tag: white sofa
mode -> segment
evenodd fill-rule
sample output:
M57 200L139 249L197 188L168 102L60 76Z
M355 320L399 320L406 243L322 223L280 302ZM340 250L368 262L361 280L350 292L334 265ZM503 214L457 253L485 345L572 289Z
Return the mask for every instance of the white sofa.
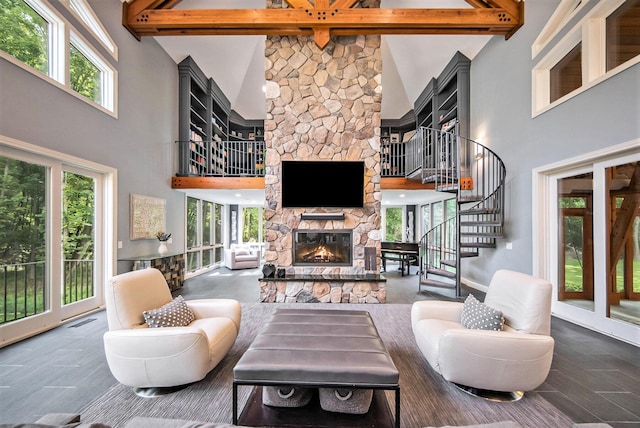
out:
M225 249L225 266L231 270L237 269L256 268L260 266L261 258L261 254L259 250L245 245L232 244L229 248Z
M108 329L103 338L107 362L114 377L122 384L136 388L169 387L184 385L203 379L222 359L234 344L239 331L241 318L241 306L239 302L229 299L205 299L185 301L196 318L189 325L182 327L149 328L143 315L144 311L160 308L173 299L163 275L158 269L149 268L116 275L107 282L105 294Z
M412 327L418 347L433 369L439 373L449 382L483 390L508 392L533 390L543 383L549 373L553 355L554 341L550 334L551 304L551 284L544 280L522 273L506 270L499 270L494 275L486 292L485 304L502 312L505 322L503 331L468 329L461 324L462 302L422 301L414 303L412 307Z

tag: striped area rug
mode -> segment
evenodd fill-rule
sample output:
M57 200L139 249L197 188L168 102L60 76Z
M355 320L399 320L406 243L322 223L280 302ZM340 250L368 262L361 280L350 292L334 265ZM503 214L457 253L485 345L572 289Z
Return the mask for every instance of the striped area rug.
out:
M243 304L242 322L240 333L234 346L220 364L201 381L168 395L155 398L140 398L128 387L116 385L101 397L85 407L81 413L83 421L97 421L117 427L121 427L134 416L140 416L184 419L208 422L232 423L232 370L237 361L255 337L263 323L275 308L306 308L352 309L369 311L400 373L401 399L401 424L403 428L450 425L462 425L510 420L516 421L524 427L571 427L572 421L538 394L534 392L527 393L520 401L512 403L491 402L466 394L444 380L430 368L415 344L410 322L410 304L268 304ZM251 387L239 387L239 407L243 408L251 391ZM394 401L393 392L387 392L387 399L392 409Z

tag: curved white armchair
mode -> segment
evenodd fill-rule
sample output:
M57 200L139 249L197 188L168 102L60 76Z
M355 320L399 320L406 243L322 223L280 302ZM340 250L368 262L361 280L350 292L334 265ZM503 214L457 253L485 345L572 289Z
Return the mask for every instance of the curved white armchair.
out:
M158 269L148 268L114 276L107 283L105 292L107 317L109 329L104 335L104 346L108 365L114 377L122 384L136 388L169 387L184 385L203 379L222 359L234 344L239 331L241 316L241 307L238 301L227 299L206 299L185 301L197 318L186 327L149 328L143 315L144 311L156 309L173 300L163 274Z
M429 364L449 382L479 390L506 392L518 392L517 396L522 396L522 391L533 390L543 383L550 370L553 354L554 341L550 334L551 304L551 284L545 280L514 271L500 270L493 275L484 303L492 308L502 312L506 322L502 331L467 329L461 324L460 317L464 303L437 301L419 301L412 305L412 327L417 344Z

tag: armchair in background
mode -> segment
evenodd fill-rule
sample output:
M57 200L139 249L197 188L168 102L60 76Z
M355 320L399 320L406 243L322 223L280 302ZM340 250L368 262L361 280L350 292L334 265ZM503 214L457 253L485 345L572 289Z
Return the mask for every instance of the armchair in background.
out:
M230 248L225 249L225 266L231 270L237 269L256 268L260 266L261 260L261 254L259 249L253 248L247 245L231 244Z

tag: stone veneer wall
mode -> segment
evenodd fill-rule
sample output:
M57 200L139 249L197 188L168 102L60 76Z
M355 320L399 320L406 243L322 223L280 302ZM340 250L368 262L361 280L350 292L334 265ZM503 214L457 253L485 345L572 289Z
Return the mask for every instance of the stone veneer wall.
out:
M333 36L325 49L318 48L311 36L267 36L265 54L267 114L265 122L266 167L265 172L266 262L286 269L288 275L330 274L345 275L365 273L364 247L375 247L378 262L380 254L381 195L380 188L380 145L381 77L382 67L379 35ZM360 209L283 209L281 203L280 166L282 160L365 160L365 184L364 207ZM292 233L293 229L353 229L353 267L293 267L292 262ZM345 213L345 221L319 220L301 220L301 213L326 212ZM379 0L361 0L361 7L379 7ZM275 1L267 0L267 7L283 7Z

